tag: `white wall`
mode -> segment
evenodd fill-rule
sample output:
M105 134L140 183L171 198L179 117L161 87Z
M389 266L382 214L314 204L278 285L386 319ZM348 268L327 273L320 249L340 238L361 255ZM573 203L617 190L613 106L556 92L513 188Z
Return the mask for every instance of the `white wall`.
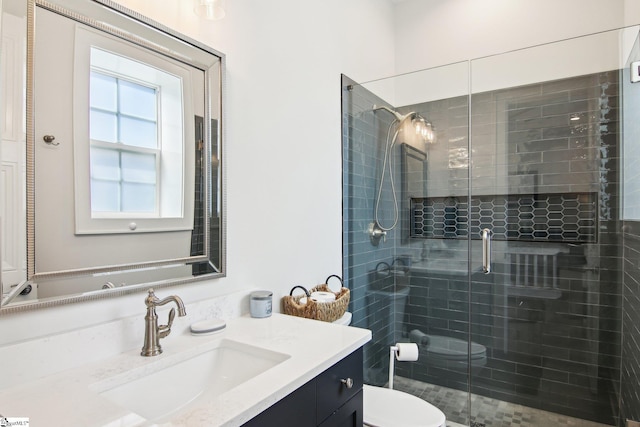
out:
M640 22L637 1L631 0L421 0L406 0L396 6L395 22L397 34L396 39L396 73L402 73L454 62L496 54L508 51L634 24Z
M341 127L340 72L362 81L393 73L394 59L392 4L387 0L328 0L316 1L286 0L228 0L226 19L212 22L201 20L193 14L191 0L164 0L159 8L157 0L121 0L122 4L227 54L226 166L227 176L228 275L225 279L158 291L160 297L176 293L188 303L246 287L273 289L276 302L295 284L313 285L322 282L328 275L341 272ZM143 294L98 302L83 303L0 317L0 345L138 314L144 317Z
M453 69L463 71L464 67L443 67L445 74L433 69L415 75L409 86L404 86L405 82L395 78L395 101L398 106L456 96L467 94L468 82L473 93L611 70L624 65L631 46L626 42L624 32L611 32L571 40L567 39L614 29L640 22L640 2L628 0L482 0L406 0L397 5L395 13L396 37L396 72L400 74L456 62L474 59L468 72L451 73ZM636 39L637 29L629 31L631 41ZM561 43L552 43L560 40L566 40ZM538 47L518 51L533 46Z

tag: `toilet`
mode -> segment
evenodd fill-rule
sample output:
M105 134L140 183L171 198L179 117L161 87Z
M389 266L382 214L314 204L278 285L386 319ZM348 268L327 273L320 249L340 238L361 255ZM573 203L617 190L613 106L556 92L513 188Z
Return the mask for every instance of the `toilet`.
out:
M429 403L413 395L396 390L364 384L363 389L363 410L364 426L373 427L446 427L446 418L443 412Z
M401 391L363 384L363 416L364 426L371 427L446 427L446 418L443 412L429 403L415 396ZM351 313L347 312L344 316L333 323L344 325L349 325L351 321Z
M342 317L334 321L333 323L342 325L347 326L351 324L352 317L352 313L347 311Z
M432 365L454 370L466 371L470 363L472 371L476 371L485 366L487 362L486 347L478 343L472 342L469 350L469 342L457 338L435 335L430 335L430 342L425 349L427 362Z
M451 370L455 370L466 372L470 364L472 373L476 373L486 365L487 361L487 350L485 346L472 341L469 346L468 341L452 337L426 334L419 330L415 329L409 333L410 341L417 343L421 355L421 359L426 361L429 365Z

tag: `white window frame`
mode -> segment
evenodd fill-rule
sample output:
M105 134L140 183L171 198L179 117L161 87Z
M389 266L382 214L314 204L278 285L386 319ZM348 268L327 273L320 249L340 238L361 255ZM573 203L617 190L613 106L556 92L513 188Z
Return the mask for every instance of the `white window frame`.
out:
M195 165L195 149L194 108L192 98L191 72L186 66L174 60L138 47L133 44L77 24L74 51L74 150L75 214L76 234L102 234L193 230L193 216ZM155 86L162 75L171 75L179 78L180 85L179 89L165 90L160 82L162 95L181 99L181 109L172 108L179 103L160 102L158 121L162 124L158 130L161 150L158 182L158 213L150 214L137 213L99 214L91 212L91 183L89 161L91 143L89 137L89 100L86 95L89 84L92 49L107 53L102 65L94 60L93 66L97 71L130 76L127 80L139 80ZM113 54L138 63L142 71L118 73L118 61L113 61ZM154 69L161 72L148 72ZM174 203L178 198L180 203Z

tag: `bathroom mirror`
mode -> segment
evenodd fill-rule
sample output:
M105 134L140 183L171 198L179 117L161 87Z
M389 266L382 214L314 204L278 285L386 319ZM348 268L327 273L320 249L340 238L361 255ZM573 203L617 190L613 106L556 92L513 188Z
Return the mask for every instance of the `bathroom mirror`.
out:
M109 0L3 0L2 5L2 66L3 100L0 110L2 118L2 219L2 313L125 294L152 287L160 287L225 276L225 236L222 149L222 99L224 55Z
M426 189L427 177L427 153L413 146L406 143L401 143L401 208L403 212L409 212L411 203L414 198L420 198L427 197ZM411 234L411 218L402 215L401 222L401 239L403 243L409 243Z

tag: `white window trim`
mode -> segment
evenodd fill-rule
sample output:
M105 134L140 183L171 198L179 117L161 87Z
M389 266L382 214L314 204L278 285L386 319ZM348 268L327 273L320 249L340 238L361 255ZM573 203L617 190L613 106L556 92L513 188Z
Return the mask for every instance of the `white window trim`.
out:
M192 95L191 72L181 63L137 47L133 44L77 24L74 57L74 155L75 211L76 234L98 234L155 232L189 230L193 230L193 215L195 167L194 143L195 139L194 120L194 109ZM142 64L159 69L166 73L179 77L181 81L182 112L171 111L165 106L160 108L160 115L162 138L161 172L157 184L174 186L172 191L182 194L182 203L177 210L167 202L168 197L162 197L158 200L161 217L135 214L118 215L106 218L102 215L92 215L89 157L90 146L89 135L89 100L86 95L89 84L89 72L91 68L91 47L128 58L136 58ZM181 162L162 160L171 157L179 156ZM176 173L180 173L181 179L175 179ZM181 172L171 171L180 166Z

